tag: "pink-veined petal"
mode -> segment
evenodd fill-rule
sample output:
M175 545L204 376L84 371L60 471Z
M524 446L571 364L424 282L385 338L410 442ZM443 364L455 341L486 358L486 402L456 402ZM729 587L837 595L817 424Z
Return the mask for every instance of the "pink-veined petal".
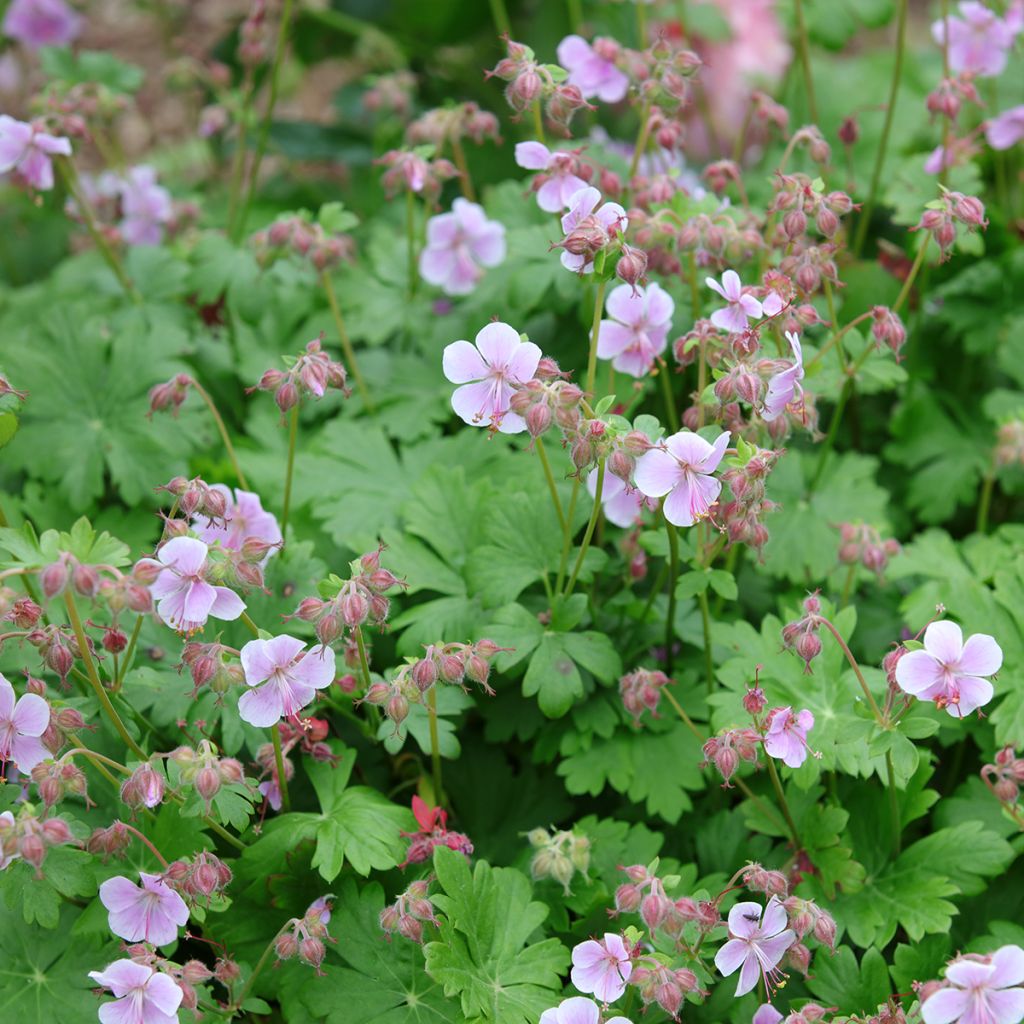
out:
M561 213L566 207L565 179L561 176L554 175L541 185L536 194L538 206L541 210L551 213ZM578 191L578 185L571 192Z
M283 712L282 698L279 690L271 680L246 692L239 698L238 709L240 717L251 725L260 728L272 726L281 719Z
M721 279L722 283L721 293L731 303L739 301L742 295L742 284L738 274L733 269L728 269L722 275Z
M916 696L922 696L934 687L943 684L943 671L941 666L931 654L923 650L916 650L903 655L896 664L895 677L897 684L906 692Z
M560 261L563 267L575 273L588 274L593 272L593 267L592 263L587 261L583 255L570 253L563 250L560 256Z
M154 975L146 987L146 999L159 1010L166 1014L172 1015L177 1011L182 1001L183 993L181 989L168 975L159 972Z
M992 956L991 963L993 970L988 983L994 988L1005 988L1024 984L1024 949L1015 945L1007 945L996 951Z
M506 378L511 381L523 383L533 378L542 357L542 350L533 342L520 342L507 363Z
M668 437L665 442L667 448L680 462L694 468L701 467L713 452L712 445L697 433L684 429Z
M753 319L759 319L762 315L762 304L757 298L749 294L742 294L737 302L747 316Z
M655 282L648 286L645 293L646 305L646 314L649 325L663 327L667 330L674 312L674 301L670 295Z
M721 297L729 301L728 295L720 283L712 277L709 276L705 278L705 284L714 291Z
M557 1024L598 1024L600 1017L599 1008L593 1000L578 996L563 1000L557 1009Z
M453 211L431 217L427 223L427 248L432 249L449 249L455 244L461 230L462 226L458 217Z
M335 674L335 654L332 648L319 645L306 652L289 670L289 676L310 687L317 689L323 688L333 682Z
M726 431L718 435L710 445L706 455L698 462L694 464L696 469L703 473L709 474L714 472L718 467L729 445L732 435Z
M551 151L543 144L537 141L524 141L516 144L514 151L515 162L519 167L532 170L546 170L550 164L552 159Z
M285 634L281 634L267 641L264 648L265 657L277 668L287 668L302 651L305 646L303 641Z
M964 988L977 987L988 987L994 968L989 964L967 959L958 959L948 966L946 972L946 979Z
M44 760L53 756L52 752L47 749L38 737L16 735L11 742L11 758L20 772L27 773Z
M586 969L602 963L607 958L607 951L601 943L595 940L587 940L574 947L571 956L571 961L574 966Z
M752 901L743 901L736 904L730 911L728 917L729 934L735 938L746 939L754 937L759 930L762 913L761 905Z
M437 286L444 286L452 275L457 257L454 249L446 246L427 246L420 254L418 265L420 276L430 284Z
M179 574L186 576L197 575L204 565L208 550L204 543L194 538L182 536L173 538L161 547L158 553L158 559L165 565L173 567Z
M949 620L942 620L931 623L926 629L923 639L924 649L936 659L946 665L952 666L960 659L963 648L963 635L959 625Z
M556 52L558 62L562 67L571 71L576 67L590 60L593 56L593 51L589 43L579 35L571 34L563 39L558 45Z
M475 340L478 349L490 367L504 370L521 343L519 332L505 322L493 322L484 326L478 333Z
M965 1014L968 1004L968 994L962 990L954 988L946 988L933 993L921 1006L921 1015L925 1024L951 1024Z
M761 976L761 969L757 959L752 950L743 962L734 996L739 997L753 990L756 986Z
M698 521L707 517L714 506L721 492L722 486L720 481L712 477L700 473L692 476L690 500L693 518Z
M477 348L468 341L460 340L446 346L443 353L443 372L450 382L460 384L481 380L488 375L488 367Z
M613 320L602 320L599 325L597 354L600 359L611 359L627 349L632 343L634 339L633 329Z
M465 423L476 426L490 426L494 407L494 388L490 380L462 385L454 391L451 401L453 409Z
M1024 989L1018 988L995 990L987 993L988 1009L997 1024L1019 1024L1024 1018Z
M133 989L145 986L154 973L153 969L147 966L128 959L122 959L109 964L102 972L92 971L88 975L101 986L110 990L116 997L121 997Z
M796 934L791 930L787 930L773 937L759 940L757 944L763 960L772 967L777 966L787 951L796 941Z
M992 699L994 695L993 685L987 680L972 676L958 676L956 682L956 688L959 692L959 702L955 705L951 702L946 709L953 717L965 717L980 707L987 705Z
M682 472L677 460L669 453L660 449L651 449L642 455L637 461L634 473L634 480L638 489L647 496L657 498L668 494L681 480Z
M240 659L247 685L255 686L267 679L274 671L276 666L270 657L266 649L268 641L262 639L255 639L246 643L240 651Z
M998 672L1002 665L1003 655L1001 648L992 636L985 634L974 634L968 638L964 645L956 666L958 672L973 676L989 676Z
M0 673L0 721L6 721L11 719L16 705L15 691L11 683Z
M730 303L729 305L713 312L710 318L712 323L717 327L731 333L742 333L747 327L748 322L747 317L740 305Z
M761 931L764 936L773 936L784 930L788 924L788 915L781 903L776 897L771 897L765 909L761 924Z
M470 240L469 247L473 257L478 263L485 267L494 267L504 262L506 251L505 227L497 221L490 221Z
M50 709L46 701L39 695L32 693L26 693L19 698L10 719L18 733L31 737L39 737L46 731L50 720Z
M208 614L222 621L233 621L239 618L247 606L241 597L229 588L222 586L216 586L212 588L214 592L214 600L209 610Z
M728 976L737 971L746 958L750 948L747 943L739 939L731 939L724 944L715 955L715 964L720 973L724 976Z
M628 283L613 288L606 301L606 310L609 316L623 324L631 326L640 323L644 318L646 306L644 290L638 288L634 295L634 290Z
M695 521L693 506L693 490L692 481L689 476L684 476L679 483L665 498L663 505L663 510L665 517L669 522L678 527L691 527Z
M784 1019L783 1015L769 1003L765 1003L760 1006L753 1016L751 1024L777 1024Z
M149 1024L133 997L123 997L113 1002L102 1004L97 1011L99 1021L103 1024Z

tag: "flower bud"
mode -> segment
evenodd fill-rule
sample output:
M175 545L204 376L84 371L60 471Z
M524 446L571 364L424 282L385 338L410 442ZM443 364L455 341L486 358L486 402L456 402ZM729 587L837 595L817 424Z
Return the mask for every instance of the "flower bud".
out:
M279 960L288 960L293 958L299 952L299 942L293 932L287 932L278 936L275 940L275 953Z
M66 563L61 559L43 568L39 575L40 585L44 595L47 599L51 599L61 593L67 584L68 574Z

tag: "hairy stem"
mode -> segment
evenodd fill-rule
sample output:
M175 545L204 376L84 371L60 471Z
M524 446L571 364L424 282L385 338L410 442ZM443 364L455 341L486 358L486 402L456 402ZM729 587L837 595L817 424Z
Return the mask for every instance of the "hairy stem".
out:
M797 827L788 806L779 776L772 757L768 756L766 758L768 773L777 797L781 811L793 839L796 849L800 851L803 847Z
M822 617L820 621L831 633L840 647L853 670L868 703L879 725L884 725L884 718L873 695L868 686L861 670L848 645L836 628L828 619Z
M476 202L476 197L464 149L460 140L453 137L451 143L454 163L459 172L460 187L464 197L471 202Z
M285 813L290 812L290 801L280 731L280 722L270 728L272 739L278 785L281 797L282 808Z
M224 421L211 395L193 376L190 380L193 387L206 405L213 418L239 483L244 489L249 490L249 485L239 463L236 452L229 435Z
M982 533L987 533L990 507L995 483L995 474L994 469L989 469L984 478L978 504L975 532Z
M600 326L604 305L604 298L607 281L601 280L597 286L589 349L585 392L589 395L593 395L596 373L597 349Z
M436 695L436 686L431 686L427 693L427 707L429 723L431 750L432 775L435 803L440 806L444 804L442 775Z
M126 822L120 821L121 826L129 831L145 845L154 855L165 870L169 867L168 862L152 842L139 830Z
M355 353L344 322L331 277L328 271L324 270L321 275L321 280L345 356L364 404L372 414L375 409L357 362Z
M534 439L534 445L541 463L555 510L563 533L567 531L567 523L549 461L543 443L542 438L539 436Z
M602 457L598 462L598 474L596 484L593 510L584 535L574 568L563 595L567 597L571 595L580 572L598 519L601 512L601 504L605 472L605 461Z
M406 211L405 226L407 246L408 272L408 293L410 298L415 296L418 283L418 268L415 214L415 196L411 190L406 190Z
M287 530L291 501L291 495L298 424L298 405L294 405L290 411L289 428L289 439L283 502L281 528L282 542L286 544Z
M668 609L666 621L665 645L666 651L665 656L666 674L672 676L674 664L676 593L679 563L679 555L678 534L676 528L667 518L662 508L662 515L665 525L669 548L668 575Z

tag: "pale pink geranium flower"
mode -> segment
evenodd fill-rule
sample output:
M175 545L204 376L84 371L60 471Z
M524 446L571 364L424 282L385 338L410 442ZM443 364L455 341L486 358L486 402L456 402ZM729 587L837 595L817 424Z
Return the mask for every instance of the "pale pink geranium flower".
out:
M720 283L711 277L707 277L705 284L727 301L728 305L724 308L715 311L710 318L715 326L732 333L742 333L748 327L748 318L759 319L762 315L762 303L752 295L744 293L741 281L737 273L730 269L724 272Z
M119 182L122 220L119 226L122 237L130 246L157 245L163 240L165 226L173 217L173 205L170 193L157 183L156 171L148 165L140 165L130 169Z
M773 709L769 714L769 727L764 739L765 750L771 757L782 760L788 767L797 768L803 764L810 750L807 740L807 735L816 722L811 711L805 709L795 713L788 707Z
M651 369L657 356L665 350L674 310L674 300L656 283L651 283L646 289L633 287L627 284L614 288L608 296L605 309L612 319L600 321L597 354L601 359L611 359L615 369L637 378L645 376Z
M482 268L498 266L506 257L505 227L500 223L487 218L482 206L458 197L453 203L451 212L432 217L427 223L427 245L420 255L419 268L421 276L429 283L440 287L448 295L462 295L472 293L483 274Z
M952 985L934 992L921 1004L921 1014L924 1024L952 1024L958 1020L962 1024L1018 1024L1024 1017L1024 961L1024 950L1015 945L1006 945L985 959L959 958L951 962L946 969L946 979Z
M605 243L617 234L623 234L628 229L628 220L624 208L617 203L608 202L598 207L602 197L598 189L589 186L570 196L569 209L561 218L561 225L567 237L590 224L595 242L603 239ZM562 265L574 273L593 273L593 256L589 253L573 253L564 248L560 257Z
M600 1006L591 999L578 996L563 1000L557 1007L548 1009L543 1012L539 1020L539 1024L600 1024L601 1018ZM632 1024L628 1019L620 1015L616 1015L605 1022L605 1024Z
M1000 150L1009 149L1024 139L1024 104L1009 109L988 121L985 127L985 132L988 143L993 149Z
M952 716L962 718L991 701L994 692L992 684L985 678L999 671L1003 658L1001 648L992 636L985 634L973 634L964 643L962 631L957 624L944 620L931 623L926 629L923 639L924 649L911 651L901 657L896 666L895 676L897 684L906 692L922 700L932 700Z
M227 507L223 522L211 522L199 515L191 524L191 528L203 542L209 545L219 543L222 548L240 551L247 540L254 540L271 545L279 544L283 538L275 515L263 509L259 494L236 488L233 492L223 484L215 484L210 488L224 495ZM272 549L267 552L267 559L277 549Z
M0 174L11 172L31 187L41 191L52 190L54 182L52 155L70 156L72 151L70 142L66 138L52 136L38 129L35 125L17 120L5 114L0 116Z
M2 28L4 34L20 43L31 51L46 46L68 46L80 33L84 23L83 18L63 0L13 0L5 13Z
M631 488L618 476L606 471L602 487L602 508L606 519L615 525L625 528L637 523L644 509L657 510L657 499L647 497L637 488ZM587 477L587 488L592 497L596 497L596 488L598 469L593 469Z
M100 900L108 912L109 927L114 934L130 942L148 942L156 946L163 946L175 941L178 935L178 928L187 924L189 913L184 900L157 875L140 872L141 887L125 876L116 876L103 882L99 889Z
M605 933L602 940L589 940L575 946L572 953L571 981L579 991L593 995L604 1004L613 1002L622 996L632 971L632 964L628 950L621 936L615 933Z
M179 1024L178 1010L183 998L183 991L170 976L151 967L125 958L111 963L103 972L89 971L89 976L101 986L110 990L116 1002L100 1005L98 1014L101 1024Z
M191 633L203 627L208 617L231 621L238 618L245 609L245 604L235 592L226 587L210 584L204 577L208 546L194 537L175 537L161 547L155 559L142 559L138 565L159 572L150 588L158 613L165 623L180 632Z
M973 0L965 0L958 5L960 17L948 17L948 53L950 70L955 74L968 73L984 77L996 77L1005 70L1014 39L1021 27L1021 4L1016 1L1003 19L984 4ZM946 19L939 19L932 24L932 35L938 45L943 46L946 39Z
M731 435L727 432L720 434L712 445L694 432L683 430L666 439L663 447L650 449L638 459L634 475L637 487L643 494L653 498L665 496L664 513L669 522L677 526L687 527L708 516L721 491L721 481L712 476L724 455Z
M473 345L462 339L445 347L443 355L443 372L450 382L461 385L452 395L452 407L465 423L476 426L486 426L504 433L515 434L527 429L523 417L509 410L514 385L525 383L533 377L542 354L537 344L522 341L517 331L506 323L493 322L480 329Z
M761 417L768 422L773 421L783 414L788 406L801 390L800 382L804 376L804 369L802 359L802 347L798 335L794 332L786 331L786 337L790 344L794 360L791 365L772 376L769 380Z
M269 640L256 639L248 642L241 650L240 656L246 683L251 689L239 698L239 714L243 720L256 727L273 726L281 719L295 714L315 698L316 690L332 684L335 673L335 657L333 649L319 645L304 653L304 642L286 635L281 635Z
M788 918L786 910L774 895L763 910L756 902L742 902L735 905L728 915L729 939L718 951L715 957L716 966L723 976L728 976L741 969L735 996L739 997L754 989L762 975L769 993L778 974L778 965L789 948L796 940L795 932L787 928Z
M50 719L49 706L42 697L31 693L23 694L16 702L14 687L4 676L0 673L0 766L12 761L20 772L27 774L38 764L52 755L39 739L48 728Z
M526 141L515 145L515 160L517 165L525 169L545 172L546 179L537 191L537 203L541 210L552 213L557 213L567 208L573 195L588 185L571 170L578 157L574 153L553 152L540 142Z
M569 72L568 83L578 87L586 100L595 97L604 102L612 103L620 101L626 96L630 80L612 61L601 55L584 39L577 35L569 35L560 42L556 50L559 64ZM599 45L606 41L596 40Z

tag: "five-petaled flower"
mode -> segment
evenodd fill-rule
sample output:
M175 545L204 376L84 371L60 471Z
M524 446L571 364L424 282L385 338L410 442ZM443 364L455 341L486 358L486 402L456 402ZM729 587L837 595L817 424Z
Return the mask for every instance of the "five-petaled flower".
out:
M764 748L771 757L782 760L789 767L796 768L803 764L810 750L807 740L807 734L813 728L815 721L813 714L807 709L794 713L790 706L774 709L769 712L769 726L764 738Z
M595 97L605 102L614 103L623 99L628 91L629 79L614 63L596 51L594 46L578 35L569 35L560 42L556 50L559 64L569 72L568 83L578 87L586 100Z
M229 621L237 619L245 609L245 602L230 588L209 583L203 576L209 547L203 541L190 537L175 537L161 547L155 559L141 559L138 566L158 573L150 588L157 612L166 624L183 633L191 633L203 627L208 617Z
M184 900L157 875L140 872L141 886L122 876L116 876L103 882L99 889L100 900L108 912L109 927L114 934L130 942L149 942L156 946L163 946L175 941L178 935L178 928L187 924L189 913Z
M313 701L316 691L332 684L335 673L334 649L320 645L306 652L303 641L281 634L270 640L257 639L250 641L241 649L240 658L249 690L239 698L239 716L254 727L274 726L279 720L293 715Z
M101 1024L179 1024L178 1010L183 998L183 991L171 977L148 965L127 959L112 962L103 972L91 971L88 975L101 986L111 991L115 998L114 1002L100 1005L98 1013Z
M28 773L38 764L51 755L39 738L47 730L50 720L50 709L45 700L37 694L26 693L16 700L13 685L0 673L0 768L10 760L21 773Z
M724 455L729 443L729 432L722 432L712 444L697 434L683 430L666 439L663 446L650 449L638 459L634 475L637 488L646 496L656 498L665 496L664 513L669 522L676 526L687 527L702 519L707 518L721 491L721 481L712 476Z
M600 321L597 354L601 359L611 359L615 369L637 378L645 376L651 369L658 355L665 350L674 310L674 300L656 283L651 283L646 289L633 287L627 284L621 285L612 290L606 302L606 310L611 319Z
M728 305L724 308L716 310L710 317L712 323L721 329L737 334L745 331L748 325L748 319L759 319L763 315L762 302L752 295L743 292L743 287L738 274L731 269L724 272L720 283L711 277L706 277L705 284L727 301ZM773 302L772 308L777 308Z
M72 149L68 139L47 134L33 124L21 122L3 113L0 117L0 174L12 172L29 186L41 191L53 189L54 179L52 161L53 155L70 156Z
M575 193L569 200L569 210L561 217L561 225L566 237L560 244L563 248L560 258L562 265L573 272L584 274L592 273L594 255L606 246L616 236L625 232L629 226L626 212L620 204L611 201L599 206L602 197L598 189L588 186Z
M463 198L456 198L450 212L432 217L427 224L427 244L419 258L419 271L424 280L441 288L448 295L465 295L473 291L483 274L482 268L498 266L506 256L505 228L500 222L488 220L482 207Z
M537 203L541 210L552 213L557 213L567 208L573 195L588 186L573 170L579 157L574 153L551 151L542 143L535 141L524 141L515 146L515 160L517 165L525 169L545 172L543 182L537 189Z
M600 1007L591 999L580 996L575 996L564 1000L556 1007L545 1010L539 1020L539 1024L600 1024L601 1018ZM620 1015L608 1019L604 1024L632 1024L628 1019Z
M241 551L246 540L255 540L270 545L279 545L282 539L280 528L275 516L263 508L258 494L237 488L233 492L223 484L213 484L210 489L223 495L227 504L223 521L211 521L205 516L197 514L190 527L205 544L212 545L217 542L225 549ZM275 549L271 548L266 553L264 561L269 558Z
M572 953L571 981L579 991L593 995L603 1003L611 1003L621 997L632 972L632 964L629 951L620 934L606 932L601 940L588 940L575 946Z
M933 992L921 1004L921 1014L924 1024L952 1024L958 1020L961 1024L1018 1024L1024 1017L1024 960L1024 949L1008 944L986 958L962 957L951 962L946 969L946 979L951 985Z
M801 391L799 382L804 378L804 370L802 358L802 347L797 333L786 331L786 337L790 344L794 359L792 364L774 375L769 380L761 417L770 423L784 413L787 407Z
M954 717L964 717L989 702L993 696L993 685L985 678L998 672L1002 664L1002 650L993 637L986 634L973 634L964 643L962 631L957 624L944 620L931 623L923 634L924 649L907 652L897 663L895 673L896 682L904 691L923 700L932 700Z
M941 47L948 42L948 59L950 70L955 74L966 73L983 77L994 77L1000 75L1006 67L1009 53L1024 21L1024 6L1017 0L1011 6L1005 16L1001 17L984 4L975 0L964 0L958 6L960 17L953 16L935 21L932 25L933 38ZM948 41L946 30L948 22Z
M777 897L773 896L763 910L756 902L740 902L733 907L728 916L730 938L718 951L715 957L715 965L725 977L741 969L735 995L739 997L754 989L762 975L767 989L770 994L779 975L778 965L787 951L796 941L796 933L788 928L788 915Z
M445 347L443 355L443 368L446 378L453 383L462 385L452 395L452 408L466 424L484 426L509 434L521 432L526 429L525 419L510 410L510 401L515 385L523 384L533 377L541 357L541 348L530 342L524 342L514 328L505 323L493 322L481 329L476 336L475 345L461 339Z

